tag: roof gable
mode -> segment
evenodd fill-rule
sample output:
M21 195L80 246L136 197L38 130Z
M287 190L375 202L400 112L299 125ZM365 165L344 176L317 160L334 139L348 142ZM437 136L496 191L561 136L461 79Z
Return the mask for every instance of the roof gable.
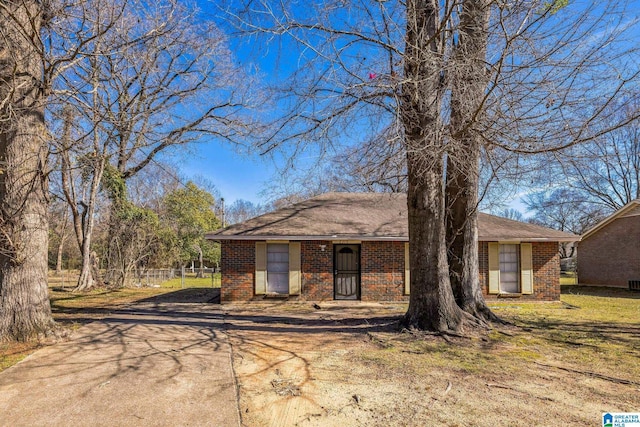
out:
M207 235L208 239L219 240L345 240L349 239L366 240L393 240L408 241L408 220L405 194L395 193L326 193L293 205L248 220ZM479 241L576 241L580 238L575 235L532 224L507 219L487 214L479 213Z
M604 228L609 224L619 218L635 216L640 216L640 199L636 199L631 201L621 208L603 220L590 229L586 231L582 234L582 239L586 239L595 233Z

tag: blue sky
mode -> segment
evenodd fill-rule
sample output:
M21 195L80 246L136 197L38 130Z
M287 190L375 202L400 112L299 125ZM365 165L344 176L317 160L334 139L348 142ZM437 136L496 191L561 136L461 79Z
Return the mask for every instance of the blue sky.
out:
M214 183L228 204L240 199L248 200L254 203L263 203L269 201L269 195L265 191L273 179L279 179L278 166L283 167L284 161L280 161L277 166L269 155L261 156L256 152L251 155L246 153L240 154L230 145L213 141L198 144L190 156L182 159L180 167L182 174L188 179L201 175ZM238 61L250 68L256 67L267 84L274 84L287 80L288 75L293 72L298 64L300 52L299 47L289 49L282 46L288 44L287 39L274 41L268 46L255 39L232 39L229 44ZM319 155L313 147L297 159L297 164L311 163ZM198 0L205 14L219 15L214 3L209 0ZM347 132L340 135L341 142L348 141L357 143L359 132ZM368 75L370 69L363 69L363 75ZM279 153L274 153L276 157L282 159ZM301 8L307 13L306 8Z
M182 161L180 167L182 173L189 179L198 176L202 176L213 182L228 205L239 199L249 200L254 203L262 203L266 199L259 194L263 189L265 183L273 174L276 168L272 162L257 155L249 156L245 154L241 155L235 152L231 146L215 142L205 142L199 144L194 152Z
M268 200L268 194L264 194L264 190L277 173L277 168L269 157L263 158L256 153L251 155L237 153L232 146L213 141L207 143L201 143L193 150L189 158L184 160L181 166L181 171L188 179L199 175L203 176L215 184L221 194L229 204L239 199L244 199L256 203L262 203ZM282 58L274 50L265 52L261 46L246 47L234 43L232 47L241 61L246 62L250 59L258 64L266 78L276 80L283 77L281 73L286 74L295 64L295 56ZM517 194L509 205L514 208L524 213L525 209ZM204 0L200 4L204 5L209 2ZM638 16L629 18L636 20Z
M189 154L180 159L179 164L180 172L186 179L190 179L201 176L211 181L216 186L227 205L241 199L257 204L265 203L270 198L263 192L271 179L277 172L276 164L267 156L260 156L256 151L252 154L247 152L239 153L237 149L229 143L212 140L205 140L192 147ZM274 59L273 52L264 52L261 46L254 46L245 40L232 39L229 44L236 58L250 69L257 65L261 74L270 79L277 79L280 66L288 69L293 65L280 58ZM197 0L200 7L204 13L203 17L220 14L215 1L209 0Z

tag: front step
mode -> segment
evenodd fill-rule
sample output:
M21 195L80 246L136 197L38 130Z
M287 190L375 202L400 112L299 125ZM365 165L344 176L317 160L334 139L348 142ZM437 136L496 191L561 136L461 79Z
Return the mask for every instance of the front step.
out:
M273 293L268 293L264 295L264 299L271 299L284 300L288 299L290 295L289 294Z

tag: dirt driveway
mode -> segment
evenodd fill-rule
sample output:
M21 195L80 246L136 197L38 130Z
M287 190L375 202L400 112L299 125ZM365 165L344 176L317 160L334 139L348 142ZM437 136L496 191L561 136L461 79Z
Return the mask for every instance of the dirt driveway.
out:
M223 317L216 305L196 303L173 303L157 301L153 303L141 303L109 314L80 328L70 340L39 350L19 364L0 373L0 426L82 426L239 426L236 384L232 370L229 344L222 327Z
M511 426L600 425L602 412L637 412L640 408L640 326L637 322L640 305L637 295L615 295L605 298L585 293L558 303L495 307L500 315L518 325L448 342L439 337L397 331L396 321L406 309L405 305L324 302L314 308L313 304L272 303L227 305L209 304L210 294L187 290L169 293L123 309L91 312L81 308L68 314L77 322L94 322L80 328L73 340L40 350L21 363L0 374L0 425L186 425L266 427L271 426ZM66 311L59 309L61 320Z
M379 374L362 363L359 355L368 348L375 348L375 332L395 331L395 323L407 307L391 305L356 303L323 303L320 310L309 305L264 304L260 306L251 305L228 307L225 326L233 347L234 364L239 384L242 424L250 427L314 425L319 426L367 426L388 425L388 415L402 417L404 411L393 411L393 407L398 401L391 384L385 385L383 381L371 381ZM408 420L397 425L430 425Z
M464 337L451 344L439 337L397 332L396 323L407 306L321 303L320 310L309 305L224 306L226 331L230 339L239 389L242 424L248 427L305 426L339 427L348 426L513 426L600 425L603 412L636 412L640 409L639 348L640 327L636 324L607 327L599 322L594 324L566 323L566 334L564 324L512 328L507 327L470 339ZM568 311L560 303L537 307L536 319Z

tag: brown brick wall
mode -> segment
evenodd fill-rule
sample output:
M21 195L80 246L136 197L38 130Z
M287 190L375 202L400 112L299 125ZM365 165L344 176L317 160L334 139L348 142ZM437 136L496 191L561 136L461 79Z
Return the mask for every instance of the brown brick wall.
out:
M586 284L628 287L628 280L640 280L640 216L630 216L616 219L598 231L578 243L577 261L578 267L578 279L581 284Z
M366 301L407 301L409 296L404 295L404 242L362 242L361 247L361 300ZM221 259L222 279L221 302L244 301L263 298L254 295L255 241L223 241ZM333 299L333 244L328 241L301 241L302 293L298 300L320 301ZM533 243L534 295L523 295L522 299L547 300L558 300L560 295L559 276L559 267L558 243ZM480 242L479 251L480 280L487 298L491 299L496 297L488 294L488 242ZM326 245L325 250L321 249L320 245Z
M535 292L531 295L522 295L521 298L526 300L555 301L559 300L560 296L560 285L559 281L560 271L559 247L557 242L541 242L532 244L533 258L534 281L533 286ZM479 272L480 282L483 287L483 293L488 300L497 299L497 295L489 295L488 292L489 285L488 280L488 242L479 242Z
M299 298L303 300L316 301L333 300L333 246L331 242L327 241L301 241L302 293ZM321 245L326 245L324 251L322 251Z
M556 242L547 242L543 243L533 243L533 258L534 280L534 291L533 298L546 301L558 301L560 298L560 265L559 244Z
M404 296L404 242L363 242L361 246L361 300L366 301L401 301L408 300L408 296Z
M251 300L254 296L255 254L255 242L251 241L221 241L221 269L222 273L221 284L221 302L242 301L246 301Z

